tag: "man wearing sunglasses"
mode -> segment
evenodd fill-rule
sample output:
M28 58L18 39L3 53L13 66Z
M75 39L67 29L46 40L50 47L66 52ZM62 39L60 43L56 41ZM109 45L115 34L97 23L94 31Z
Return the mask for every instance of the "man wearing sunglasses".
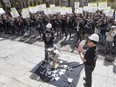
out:
M83 85L86 87L92 87L92 73L95 67L97 58L96 54L97 52L96 48L97 44L99 41L99 36L97 34L93 34L89 37L87 38L89 39L87 43L87 44L89 48L87 49L84 55L84 57L82 53L84 49L80 46L79 45L77 51L78 51L81 58L84 63L85 67L85 77L83 78L85 81L85 83Z

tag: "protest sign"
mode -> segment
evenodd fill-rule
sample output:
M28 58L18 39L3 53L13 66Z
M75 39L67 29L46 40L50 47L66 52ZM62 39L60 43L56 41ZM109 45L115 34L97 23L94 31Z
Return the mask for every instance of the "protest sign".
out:
M79 9L75 9L75 13L83 13L83 8L77 8Z
M83 11L88 11L88 6L84 6L83 9Z
M62 15L66 15L67 12L66 7L61 7L60 10L60 14Z
M24 10L23 8L21 13L23 18L30 18L29 9L28 8L24 8Z
M67 14L72 14L72 8L70 7L66 7L67 12L66 10Z
M49 8L54 8L55 6L55 4L53 4L49 6L51 7Z
M46 8L45 10L44 8L44 14L48 15L51 14L51 9L50 8Z
M30 13L36 13L36 11L35 7L29 6L31 7L28 7Z
M11 7L11 12L10 12L13 18L19 17L20 16L15 7L13 7L12 9Z
M114 11L114 9L109 9L105 11L106 16L111 17L113 17Z
M79 2L75 2L74 7L75 9L79 8Z
M19 17L20 16L18 12L16 11L12 12L10 12L13 18Z
M107 2L99 2L98 7L99 10L106 10L107 8Z
M97 11L98 7L97 8L97 3L88 3L89 12L93 12Z

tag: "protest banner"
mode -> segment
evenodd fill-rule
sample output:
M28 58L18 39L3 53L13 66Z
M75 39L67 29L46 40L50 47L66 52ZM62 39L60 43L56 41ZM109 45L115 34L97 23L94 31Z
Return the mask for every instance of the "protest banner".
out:
M16 11L12 12L10 12L13 18L19 17L20 16L18 12Z
M14 6L12 9L11 7L11 12L10 12L13 18L19 17L20 16L18 12Z
M87 11L88 13L88 6L84 6L83 9L83 11Z
M35 7L31 6L28 7L30 13L36 13L36 11Z
M55 4L53 4L49 6L51 7L49 8L54 8L55 6Z
M97 3L88 3L89 10L90 12L94 12L97 11L98 8Z
M67 14L72 14L72 8L70 7L66 7L66 10Z
M38 10L39 6L40 5L37 5L33 8L35 8L35 12L39 12L39 8Z
M50 8L46 8L45 10L44 8L44 14L48 15L51 14L51 9Z
M107 8L107 2L99 2L98 5L98 9L101 10L106 10Z
M79 9L75 9L75 13L79 14L78 13L80 14L81 13L83 13L83 8L77 8Z
M42 4L40 5L41 11L45 11L43 10L46 9L46 4Z
M62 15L66 15L67 12L66 7L61 7L60 10L60 14Z
M105 13L107 17L113 17L114 11L114 9L107 9Z
M74 7L75 9L79 8L79 2L75 2Z
M15 7L13 7L12 9L11 7L11 12L17 11Z
M23 18L30 18L29 9L28 8L24 8L24 10L23 8L21 13Z

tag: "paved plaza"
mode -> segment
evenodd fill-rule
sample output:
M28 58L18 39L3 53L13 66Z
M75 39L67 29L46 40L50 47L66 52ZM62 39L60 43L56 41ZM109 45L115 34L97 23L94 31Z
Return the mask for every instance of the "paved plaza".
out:
M2 38L1 36L0 41L0 87L55 87L55 86L42 81L39 77L39 76L31 72L36 65L41 62L44 58L44 43L41 41L37 41L32 44L24 43L27 41L23 42L19 42L18 39L20 38L21 40L21 37L15 38L16 39ZM112 62L108 62L104 61L104 55L99 55L99 57L97 61L96 67L93 73L93 87L116 87L116 67ZM59 58L69 62L77 62L75 61L82 63L82 62L78 54L71 46L67 44L64 47L60 46L59 42L54 45L60 48L61 52L62 52ZM76 87L85 87L83 86L84 80L83 81L84 74L84 68L81 72L80 78L78 83ZM73 53L72 51L73 49ZM67 42L68 44L68 41Z

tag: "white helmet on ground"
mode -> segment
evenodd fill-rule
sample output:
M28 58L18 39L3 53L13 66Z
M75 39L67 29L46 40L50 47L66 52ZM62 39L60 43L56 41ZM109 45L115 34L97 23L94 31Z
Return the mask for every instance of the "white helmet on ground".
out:
M88 38L93 41L98 42L99 42L99 38L98 34L94 34L96 33L93 34L89 37Z
M46 28L52 28L52 24L50 23L49 22L46 26Z

